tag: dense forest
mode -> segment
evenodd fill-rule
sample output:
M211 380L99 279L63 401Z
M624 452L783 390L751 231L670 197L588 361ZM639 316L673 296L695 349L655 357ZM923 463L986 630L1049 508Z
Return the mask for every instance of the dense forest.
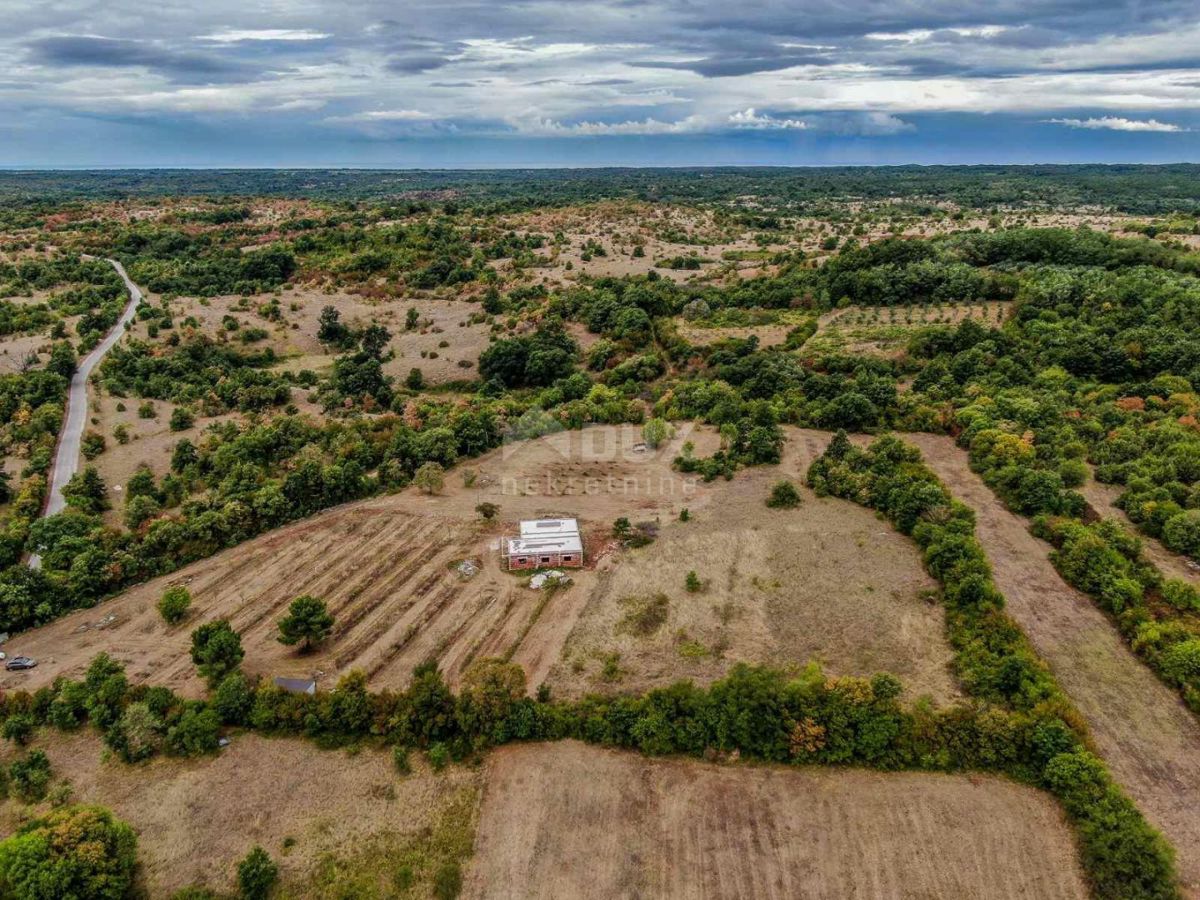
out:
M555 169L469 170L149 170L46 172L0 172L0 199L34 204L50 201L176 196L302 197L327 200L377 200L434 197L497 209L515 209L616 198L695 203L734 203L750 198L756 206L793 210L830 201L900 199L956 203L978 209L1010 204L1049 207L1096 206L1142 215L1200 209L1200 165L1181 164L1154 166L1114 165L821 167L806 168Z

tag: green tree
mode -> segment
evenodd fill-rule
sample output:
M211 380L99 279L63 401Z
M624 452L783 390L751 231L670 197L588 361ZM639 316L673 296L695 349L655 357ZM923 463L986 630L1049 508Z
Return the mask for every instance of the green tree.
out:
M662 418L652 418L643 425L643 439L648 447L656 449L670 438L673 432L672 426Z
M232 628L227 620L221 619L203 624L192 632L191 657L201 675L207 678L211 686L216 686L229 674L239 667L244 655L240 637Z
M444 468L438 462L426 462L418 468L413 477L413 484L426 493L431 495L441 492L444 487Z
M412 367L405 379L405 386L409 389L415 391L419 391L423 389L425 385L424 377L421 369L417 367Z
M23 826L16 834L0 843L0 896L33 900L124 900L132 894L136 864L136 838L134 830L101 807L77 806L56 810Z
M794 484L787 480L779 480L772 488L770 495L765 504L771 508L793 508L799 505L801 501L800 495Z
M194 425L195 417L191 410L185 407L180 406L173 409L169 421L169 429L174 432L187 430Z
M81 472L76 472L63 488L62 493L68 505L87 513L99 513L109 508L106 485L96 468L88 466Z
M37 802L45 798L52 774L51 765L44 751L37 749L29 752L26 756L11 763L8 769L9 784L13 792L22 800L29 803Z
M94 459L102 453L103 453L106 447L106 440L103 434L94 430L89 430L82 436L80 448L83 456L89 461Z
M485 501L476 505L475 510L484 520L489 521L493 520L498 515L500 508L497 504Z
M187 614L192 601L191 595L187 588L181 585L176 585L168 588L163 594L158 605L158 609L163 619L170 625L176 625L183 621Z
M237 874L239 889L243 900L265 900L278 880L279 874L278 867L261 846L255 846L238 865Z
M309 595L302 595L291 602L288 615L279 621L279 642L290 646L302 642L302 652L306 652L326 639L332 630L335 618L329 613L325 601Z

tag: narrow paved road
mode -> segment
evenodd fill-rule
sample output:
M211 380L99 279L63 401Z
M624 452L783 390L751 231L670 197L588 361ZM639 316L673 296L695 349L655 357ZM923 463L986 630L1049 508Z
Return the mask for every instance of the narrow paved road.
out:
M88 415L87 384L89 377L101 360L123 336L143 298L142 292L130 279L120 262L109 259L110 263L123 281L131 297L112 329L79 363L69 388L65 421L59 435L54 462L52 466L49 493L44 515L49 516L62 511L65 505L62 489L79 468L81 440ZM30 558L30 567L40 567L40 558L35 555Z

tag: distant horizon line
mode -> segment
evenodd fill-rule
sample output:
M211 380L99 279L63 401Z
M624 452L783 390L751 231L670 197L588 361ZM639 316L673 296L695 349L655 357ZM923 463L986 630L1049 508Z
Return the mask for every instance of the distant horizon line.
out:
M868 164L860 163L834 164L762 164L748 163L652 165L625 164L581 166L529 164L525 165L462 166L425 167L417 166L375 166L344 164L306 165L121 165L35 166L0 163L0 174L71 172L135 172L140 171L201 172L286 171L409 172L435 173L521 171L618 171L641 170L682 171L742 169L755 170L901 169L906 168L937 169L986 168L1113 167L1164 168L1184 166L1200 167L1200 161L1179 160L1170 162L1058 162L1054 161L1020 162L925 163L917 162Z

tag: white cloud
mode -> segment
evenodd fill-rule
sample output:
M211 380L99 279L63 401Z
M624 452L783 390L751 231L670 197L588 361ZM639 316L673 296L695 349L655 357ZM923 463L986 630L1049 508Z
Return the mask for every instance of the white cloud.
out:
M309 41L325 39L331 36L327 33L305 29L246 29L242 30L226 30L215 33L199 36L200 40L223 44L253 41Z
M660 135L694 133L706 130L707 122L697 115L675 121L662 121L652 118L614 122L585 121L573 123L565 123L548 119L510 122L514 129L524 135L568 137L575 136L639 135Z
M402 122L427 121L435 119L433 115L423 111L414 109L399 109L397 110L378 110L366 111L346 116L332 118L326 121L353 122Z
M759 115L752 106L744 110L736 112L728 116L728 123L736 128L766 130L776 129L785 130L793 129L800 130L808 128L808 124L804 120L791 118L779 118L763 115Z
M1044 121L1074 128L1087 129L1100 129L1133 132L1179 133L1189 130L1176 124L1163 122L1154 119L1140 120L1111 116L1084 119L1074 118L1053 118Z

